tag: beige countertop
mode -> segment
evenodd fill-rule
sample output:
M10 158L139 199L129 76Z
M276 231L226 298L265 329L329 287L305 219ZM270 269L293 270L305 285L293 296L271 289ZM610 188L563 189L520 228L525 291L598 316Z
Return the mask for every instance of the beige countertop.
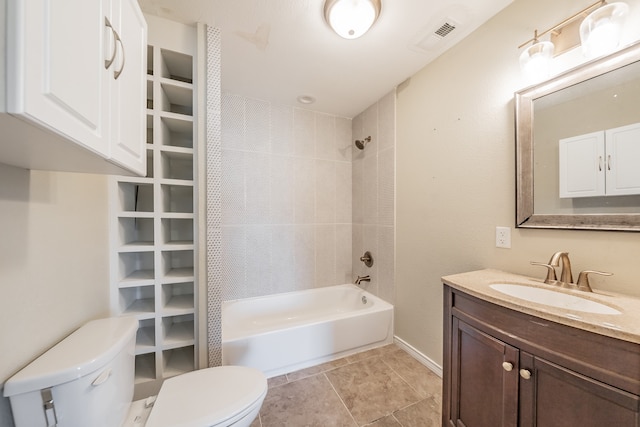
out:
M545 284L542 279L536 279L492 269L487 269L441 277L442 281L453 288L494 304L558 323L593 332L603 335L640 344L640 299L634 297L600 291L596 289L592 293L576 290L559 288L558 286ZM563 308L558 308L532 302L507 295L490 287L491 284L504 283L518 284L547 289L574 295L603 304L618 310L622 314L597 314Z

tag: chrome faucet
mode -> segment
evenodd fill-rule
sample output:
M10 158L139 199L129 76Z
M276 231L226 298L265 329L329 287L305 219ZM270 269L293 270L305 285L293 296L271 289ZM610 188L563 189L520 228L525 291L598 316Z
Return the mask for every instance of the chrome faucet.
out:
M369 275L364 276L360 276L358 275L356 280L355 280L354 284L359 285L362 283L360 282L370 282L370 280L371 280Z
M590 270L582 271L579 275L577 283L573 283L573 279L569 257L569 253L560 251L553 254L549 262L548 263L532 262L530 263L533 265L543 266L547 268L547 275L543 283L556 285L561 287L577 289L588 292L592 292L588 277L589 274L596 274L606 276L611 276L612 273ZM562 265L560 280L557 279L556 271L555 268L560 266L560 261Z

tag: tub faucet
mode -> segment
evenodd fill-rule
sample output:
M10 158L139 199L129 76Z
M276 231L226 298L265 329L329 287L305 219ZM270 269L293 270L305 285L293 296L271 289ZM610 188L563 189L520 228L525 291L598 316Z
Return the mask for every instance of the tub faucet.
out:
M358 275L356 280L355 280L354 284L359 285L362 283L360 282L370 282L370 280L371 280L369 275L364 276L360 276Z

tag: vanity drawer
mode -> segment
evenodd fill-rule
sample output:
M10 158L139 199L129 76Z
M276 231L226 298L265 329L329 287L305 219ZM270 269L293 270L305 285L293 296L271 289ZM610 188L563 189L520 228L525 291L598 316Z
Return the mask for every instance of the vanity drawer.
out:
M528 352L536 354L550 361L636 395L640 395L640 345L601 335L519 312L476 298L446 286L444 291L449 293L450 309L452 315L474 326L509 344Z

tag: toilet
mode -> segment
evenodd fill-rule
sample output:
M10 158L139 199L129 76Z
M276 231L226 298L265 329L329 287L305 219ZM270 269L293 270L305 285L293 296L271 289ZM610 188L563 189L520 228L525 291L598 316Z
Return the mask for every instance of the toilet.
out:
M77 330L9 379L4 386L4 396L9 398L16 427L221 427L225 426L248 427L257 416L267 392L267 383L265 374L251 367L227 366L203 369L176 376L165 380L157 396L133 402L135 354L135 339L139 321L132 317L118 317L91 321Z

